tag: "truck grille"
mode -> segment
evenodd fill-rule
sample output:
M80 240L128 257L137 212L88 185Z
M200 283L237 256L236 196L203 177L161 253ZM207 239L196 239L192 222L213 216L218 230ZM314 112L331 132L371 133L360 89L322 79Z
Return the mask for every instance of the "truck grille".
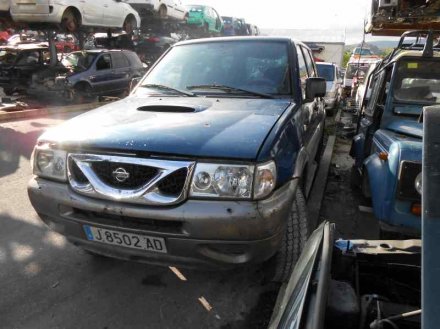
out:
M97 162L92 164L92 168L98 177L105 183L109 186L116 188L131 189L136 189L140 188L152 179L158 172L157 168L155 168L144 166L129 164L106 162ZM121 182L114 178L113 173L120 168L124 168L130 176L126 180Z
M177 161L101 155L87 154L68 154L68 176L71 187L78 193L92 197L114 200L120 202L135 203L151 205L170 205L179 203L186 199L188 190L189 182L195 163L187 161Z

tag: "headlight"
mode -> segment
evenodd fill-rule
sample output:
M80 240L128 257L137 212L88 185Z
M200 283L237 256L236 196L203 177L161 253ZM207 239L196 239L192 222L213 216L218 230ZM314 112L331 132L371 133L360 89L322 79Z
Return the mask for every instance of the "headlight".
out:
M415 188L417 192L421 195L422 195L422 172L420 172L417 176L415 180Z
M190 196L195 197L225 198L246 199L251 199L252 195L256 199L261 199L269 195L275 187L276 183L276 168L275 164L273 161L257 166L239 165L217 164L198 163L195 169L191 186Z
M53 179L62 181L66 181L66 161L67 153L61 150L51 149L47 146L42 147L38 146L34 149L33 160L33 173L38 176Z
M199 163L196 167L191 185L190 196L199 197L237 198L242 199L250 199L251 194L254 170L254 166L239 165L211 164Z
M265 164L257 166L255 175L254 194L254 199L261 199L267 196L272 192L276 185L276 168L275 163L272 161Z

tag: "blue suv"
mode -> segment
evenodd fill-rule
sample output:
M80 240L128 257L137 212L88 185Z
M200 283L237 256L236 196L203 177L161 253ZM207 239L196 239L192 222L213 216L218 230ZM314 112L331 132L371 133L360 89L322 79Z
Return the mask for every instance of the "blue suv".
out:
M421 172L423 125L420 120L423 107L440 103L440 49L433 45L433 35L429 31L405 32L393 53L377 67L370 78L371 96L367 105L363 110L358 126L358 134L354 137L351 153L355 160L353 179L360 185L365 196L371 199L375 217L379 220L382 231L388 231L402 233L409 235L419 235L421 227L421 191L422 187ZM415 43L410 37L425 41L421 44Z
M64 235L75 244L93 253L158 264L171 264L212 267L226 267L270 261L274 280L287 279L313 227L307 218L305 198L311 189L323 143L326 86L324 79L318 78L311 51L302 43L285 38L245 37L241 38L220 38L189 41L176 44L155 64L127 98L75 118L41 136L34 151L34 175L28 186L30 200L42 220L52 229Z

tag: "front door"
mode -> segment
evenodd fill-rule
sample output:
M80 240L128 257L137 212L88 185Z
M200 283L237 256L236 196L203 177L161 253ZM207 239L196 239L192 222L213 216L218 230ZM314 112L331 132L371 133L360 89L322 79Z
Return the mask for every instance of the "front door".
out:
M96 70L91 70L91 75L89 76L89 80L95 93L99 93L101 95L106 95L107 91L110 95L112 89L114 88L112 85L114 79L112 69L112 62L110 54L101 54L97 59L94 66Z

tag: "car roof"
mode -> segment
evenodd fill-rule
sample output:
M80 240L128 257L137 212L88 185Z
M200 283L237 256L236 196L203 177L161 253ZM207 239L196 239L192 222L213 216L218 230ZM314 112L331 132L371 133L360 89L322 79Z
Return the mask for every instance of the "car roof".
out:
M224 42L245 41L243 42L254 41L277 42L293 43L302 45L308 49L310 48L302 42L289 37L275 36L236 36L232 37L222 37L210 38L196 39L178 42L173 47L184 45L195 44L202 44L211 43Z
M422 58L423 56L423 50L405 50L407 51L398 52L391 60L391 62L394 62L404 57L418 57ZM440 56L440 51L438 50L434 50L433 53L433 57L435 58L439 58Z

